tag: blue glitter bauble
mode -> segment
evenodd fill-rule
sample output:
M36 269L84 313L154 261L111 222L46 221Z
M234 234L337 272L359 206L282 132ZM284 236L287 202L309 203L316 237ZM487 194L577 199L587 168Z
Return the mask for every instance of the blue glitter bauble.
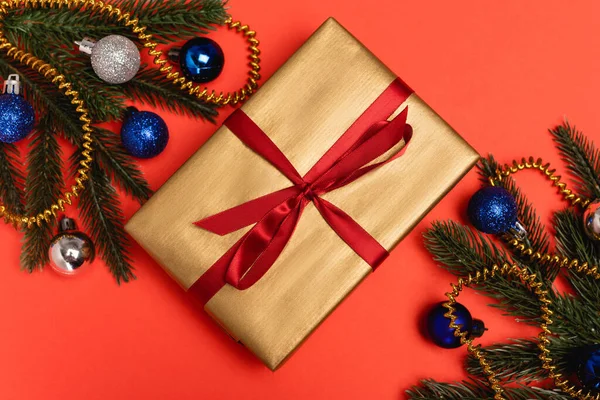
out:
M468 206L468 216L471 222L479 231L490 234L498 234L506 232L515 227L517 223L517 212L518 208L515 199L506 189L499 187L488 186L475 193L471 199Z
M153 112L130 110L130 114L126 118L121 129L121 137L123 145L132 156L145 159L152 158L160 154L165 148L169 139L168 127L162 118Z
M438 346L449 349L460 347L461 345L460 337L454 336L454 329L449 327L450 319L444 316L449 310L443 306L443 303L439 303L431 309L427 316L427 331L430 339ZM461 326L461 332L470 331L473 323L473 319L466 307L459 303L455 303L453 306L455 310L454 314L457 318L455 323Z
M5 93L0 96L0 142L7 143L14 143L25 138L33 129L35 121L35 113L33 107L20 95Z
M223 69L224 65L224 53L218 44L209 38L201 37L189 40L182 48L179 54L179 58L181 69L185 77L194 82L206 83L215 79L219 76Z
M587 353L584 355L582 364L580 366L578 373L578 377L582 385L589 389L596 390L600 390L600 350L597 345Z

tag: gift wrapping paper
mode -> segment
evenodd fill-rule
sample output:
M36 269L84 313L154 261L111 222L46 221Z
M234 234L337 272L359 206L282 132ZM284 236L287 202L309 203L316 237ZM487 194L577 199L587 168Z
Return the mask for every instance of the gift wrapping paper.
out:
M329 226L313 205L309 204L304 211L290 240L269 271L250 288L241 291L227 284L204 304L204 309L236 340L241 342L274 371L372 270ZM260 89L241 109L262 129L284 154L301 175L305 174L397 77L335 20L330 18L309 39ZM290 186L290 181L268 162L243 144L227 127L223 125L154 195L128 222L126 229L184 290L189 290L208 269L242 237L251 227L222 236L198 228L194 222L256 198ZM344 211L390 252L479 159L478 154L439 116L413 92L398 108L390 120L407 108L407 122L412 127L413 136L401 157L365 175L349 184L320 196Z

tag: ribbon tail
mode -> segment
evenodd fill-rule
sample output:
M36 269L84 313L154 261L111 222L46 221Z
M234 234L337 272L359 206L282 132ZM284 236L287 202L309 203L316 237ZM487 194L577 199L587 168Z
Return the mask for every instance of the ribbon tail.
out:
M342 240L375 270L389 255L388 251L374 238L346 213L331 203L321 198L317 197L314 201L315 206L326 221Z
M412 137L412 127L409 125L405 125L404 144L401 149L400 149L389 157L381 162L365 166L354 172L344 179L329 186L327 191L332 191L336 189L344 186L358 179L371 171L387 164L395 160L403 155L406 150L409 143Z
M365 139L364 133L371 128L374 121L386 121L413 92L410 88L399 79L395 79L389 86L364 112L352 125L321 158L310 170L304 177L305 181L310 182L314 182L328 170L341 158L353 148L358 143Z
M315 182L314 184L317 191L329 191L330 187L346 179L361 168L384 154L406 138L406 121L408 109L405 109L400 115L390 122L386 121L381 121L372 125L369 131L365 133L366 140L346 154L328 171Z
M291 197L297 195L299 191L298 187L293 186L266 195L247 202L198 221L193 224L212 233L223 236L258 222L271 210L287 200Z
M275 208L253 227L241 241L230 262L225 276L226 282L240 290L244 290L250 287L259 280L271 267L282 252L293 233L306 202L306 200L296 196Z
M232 259L246 236L244 236L239 240L204 273L193 284L188 290L189 293L203 305L204 305L218 292L225 286L226 282L225 276Z

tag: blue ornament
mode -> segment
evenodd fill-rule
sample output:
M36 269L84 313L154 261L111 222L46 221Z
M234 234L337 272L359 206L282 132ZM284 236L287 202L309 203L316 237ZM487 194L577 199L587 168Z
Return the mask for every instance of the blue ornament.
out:
M586 350L582 356L582 360L577 375L582 385L591 390L600 390L600 346L592 346Z
M212 81L218 77L222 71L224 66L224 54L220 46L214 41L205 37L201 37L192 39L185 43L181 49L172 49L169 53L169 57L176 62L178 61L182 72L185 77L193 82L204 83Z
M2 95L0 95L0 142L7 143L14 143L23 139L32 131L35 121L35 113L31 104L20 95L20 83L18 75L9 75L8 79L4 81L4 90Z
M455 330L449 327L451 319L444 316L449 310L442 305L445 303L438 303L428 312L426 325L428 336L435 344L443 348L450 349L460 347L461 345L460 337L454 335ZM454 314L457 318L455 323L461 326L461 332L469 332L469 337L474 338L482 336L485 329L483 322L479 320L474 320L466 307L459 303L455 303L453 306L455 310Z
M498 234L507 232L514 228L519 232L523 230L518 222L518 217L517 213L518 209L517 204L513 196L505 189L501 187L488 186L475 193L471 199L468 206L468 216L471 222L479 231L490 234Z
M153 112L144 111L140 111L130 106L121 130L121 137L123 145L130 154L135 157L145 159L152 158L160 154L166 148L169 138L168 127L162 118Z

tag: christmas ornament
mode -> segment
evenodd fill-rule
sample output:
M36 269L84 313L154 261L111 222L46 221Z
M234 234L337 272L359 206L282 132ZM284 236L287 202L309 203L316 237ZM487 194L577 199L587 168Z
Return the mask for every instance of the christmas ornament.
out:
M162 118L153 112L143 111L139 111L133 107L129 107L128 111L121 129L121 137L123 145L130 154L135 157L145 159L152 158L160 154L165 148L169 139L168 127Z
M524 229L517 219L517 204L513 196L505 188L494 186L489 186L481 189L473 195L469 203L467 213L471 222L476 228L482 232L490 234L496 234L505 233L511 231L522 236L526 233Z
M3 94L0 97L0 142L7 143L14 143L25 138L33 130L35 119L35 113L33 108L29 102L21 95L21 85L18 75L14 74L9 76L4 82Z
M123 36L117 35L109 35L96 42L92 39L86 37L82 40L76 43L79 47L80 52L90 55L92 67L99 78L110 84L121 84L129 81L136 75L140 67L140 54L136 45L129 39Z
M72 275L81 267L85 264L92 262L95 256L95 249L92 241L88 236L81 232L76 230L76 225L74 220L64 216L59 222L59 232L51 241L49 249L49 256L52 268L61 274Z
M586 208L583 214L583 219L585 231L588 236L593 240L600 241L600 200L595 200L590 203Z
M588 389L598 391L600 390L600 346L591 346L583 350L582 354L578 355L581 361L578 367L577 376L582 386L586 387Z
M454 335L455 329L449 327L451 319L444 315L448 313L448 309L443 304L445 303L439 303L430 310L427 316L427 332L431 340L440 347L450 349L460 347L461 343L460 337ZM485 330L484 323L478 319L473 319L468 309L458 302L453 305L455 310L453 314L457 317L454 324L460 325L463 332L469 332L469 337L474 338L481 337Z
M200 37L189 40L182 48L174 48L169 51L168 56L174 62L179 64L182 72L185 77L193 82L202 83L210 82L218 77L222 71L224 66L224 54L220 46L214 41L205 37Z

